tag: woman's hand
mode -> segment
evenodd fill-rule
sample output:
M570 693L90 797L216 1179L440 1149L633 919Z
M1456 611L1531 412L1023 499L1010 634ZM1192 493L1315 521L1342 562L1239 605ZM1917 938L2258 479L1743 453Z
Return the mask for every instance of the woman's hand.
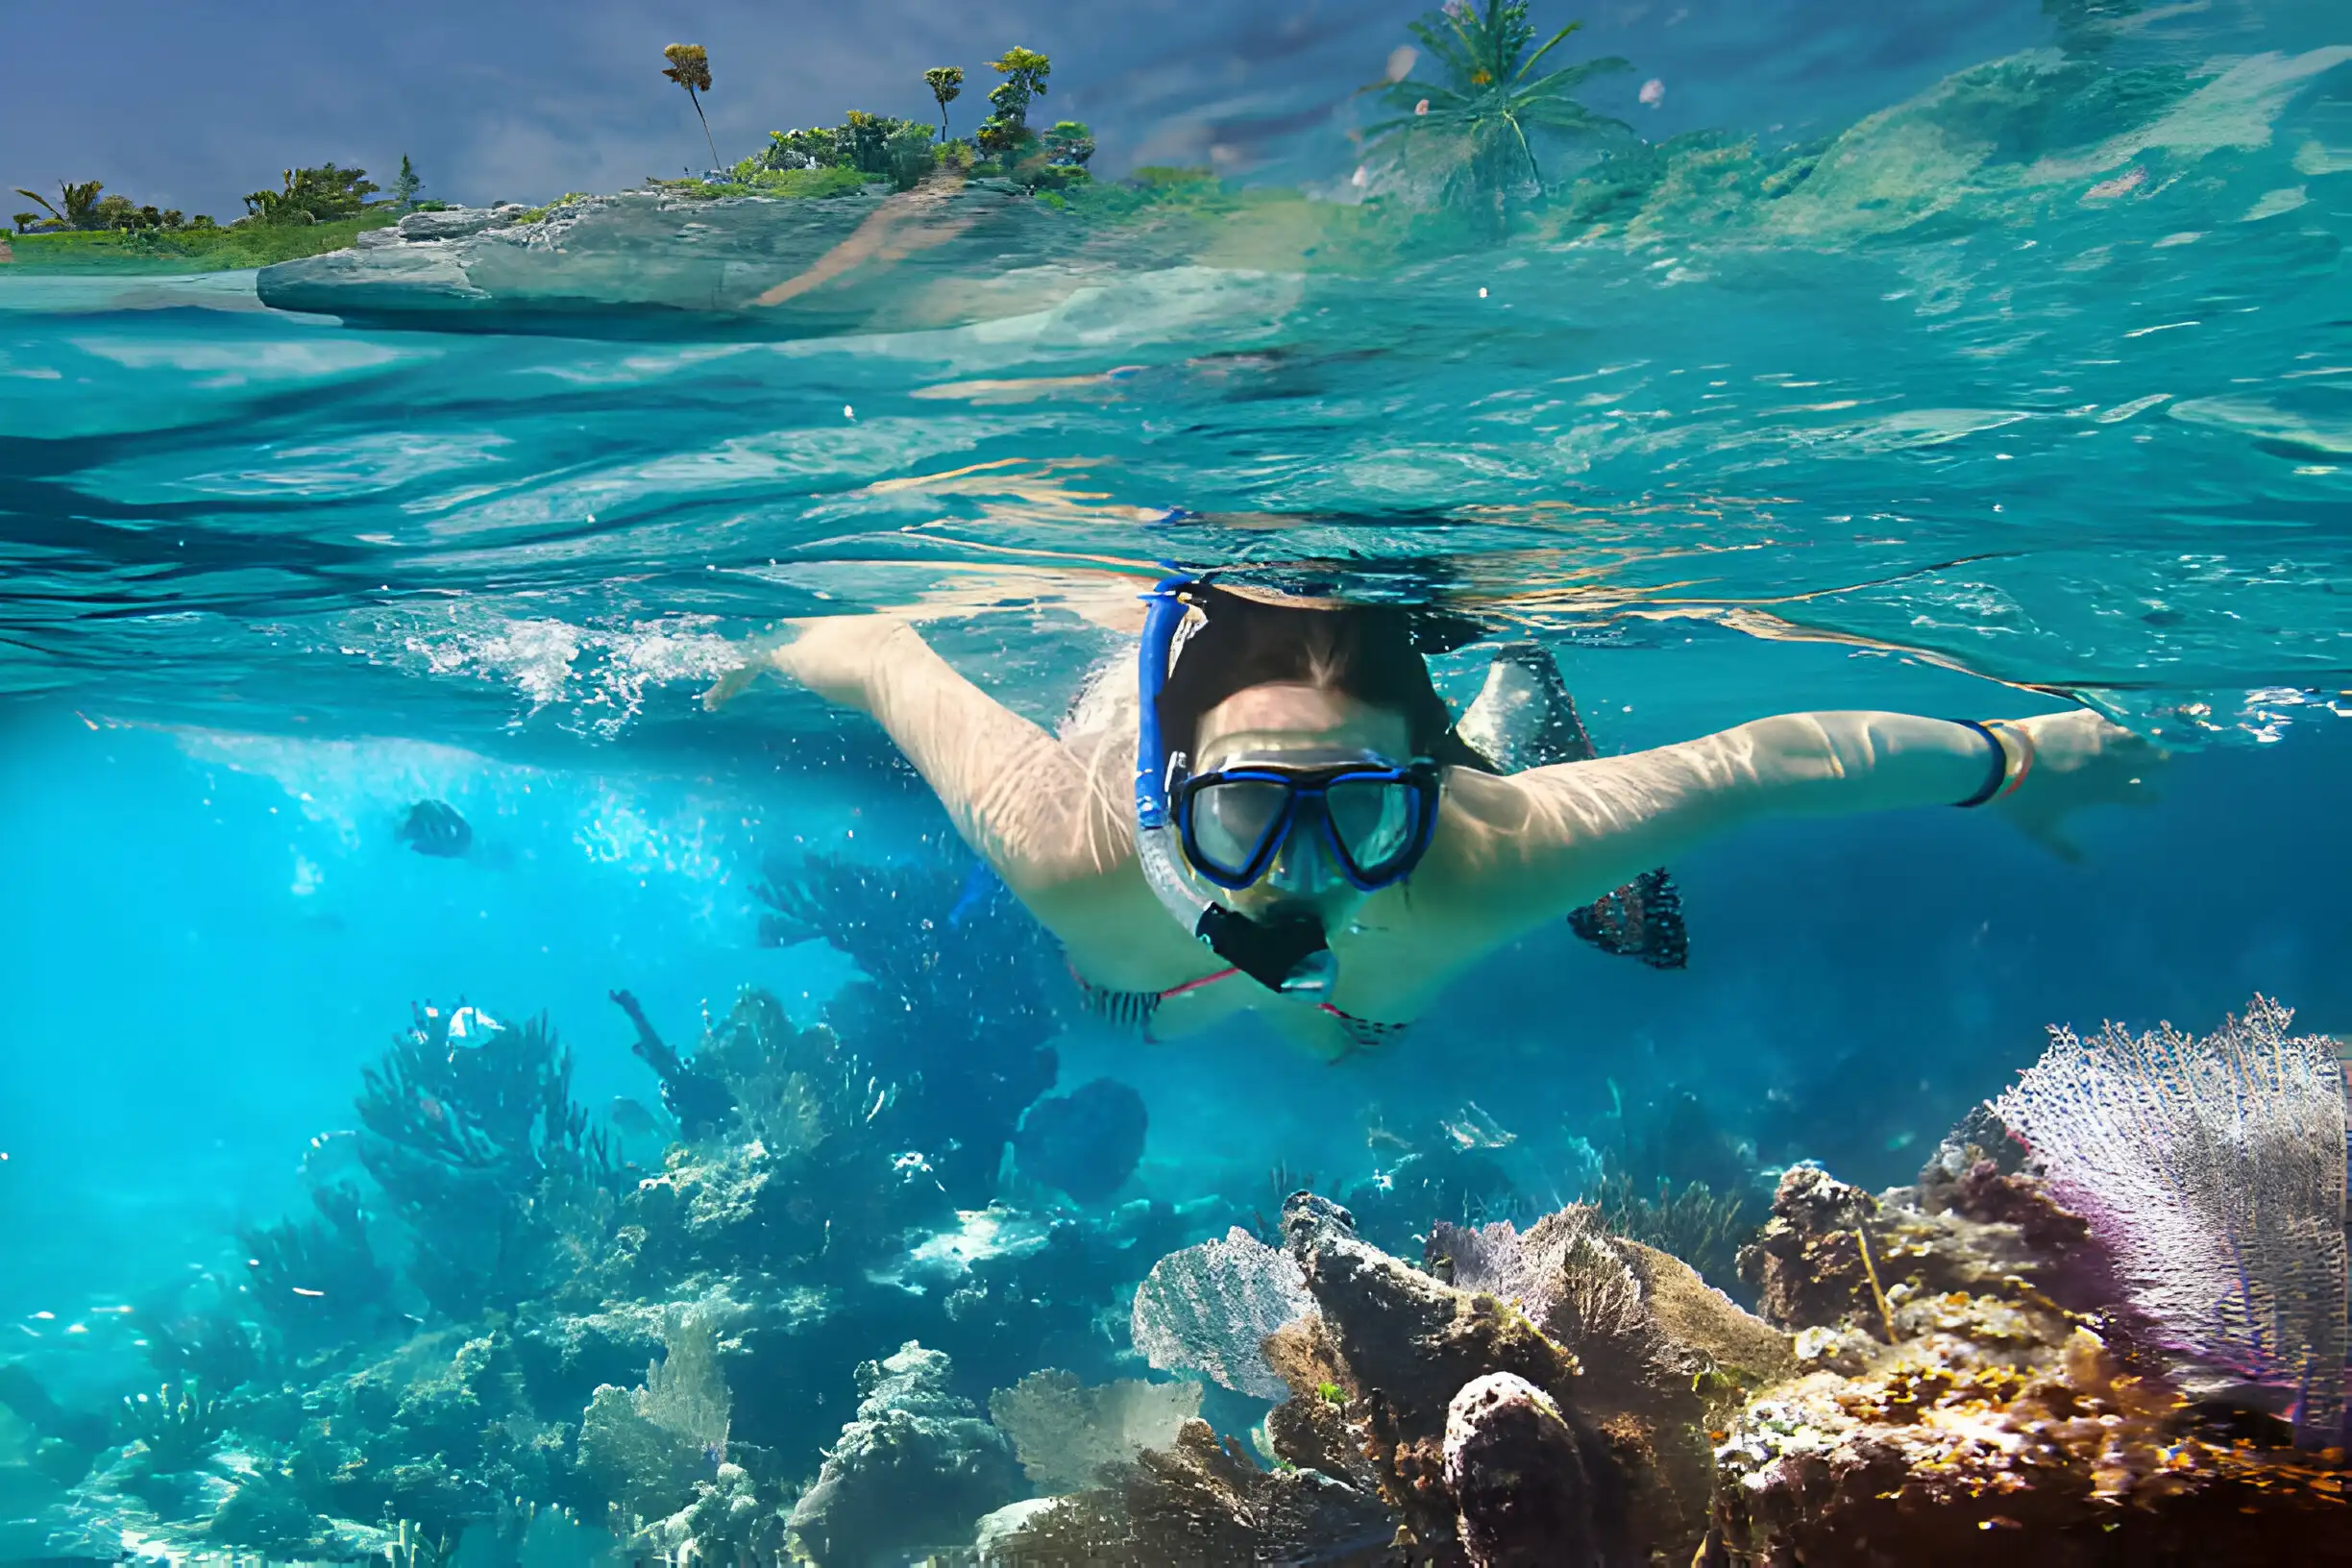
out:
M2085 709L2006 722L2005 727L2024 734L2032 743L2034 755L2028 772L2015 791L1995 807L2024 832L2068 862L2081 859L2081 850L2062 831L2063 819L2083 807L2107 804L2144 806L2154 804L2159 795L2148 780L2169 756L2147 740Z
M886 613L804 618L788 622L741 645L744 663L723 674L703 696L704 706L715 711L770 671L784 675L828 700L860 709L866 708L870 679L882 650L889 642L911 629L909 622Z

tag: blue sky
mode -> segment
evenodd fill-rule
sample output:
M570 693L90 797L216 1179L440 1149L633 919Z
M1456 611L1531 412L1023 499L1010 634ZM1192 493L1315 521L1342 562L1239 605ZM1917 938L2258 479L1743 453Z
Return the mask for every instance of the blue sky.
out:
M1323 177L1345 168L1352 88L1377 77L1419 5L1384 0L1020 0L991 6L901 0L818 7L801 0L415 0L404 5L240 0L11 0L0 8L0 57L12 64L0 97L0 184L53 189L61 179L95 179L135 199L233 217L240 193L270 184L287 163L333 159L387 176L406 151L441 198L542 200L569 189L610 189L709 161L685 95L659 76L662 45L681 39L708 46L717 82L706 108L723 155L749 152L772 128L836 121L846 108L929 114L923 67L961 62L974 80L953 112L964 130L985 112L986 61L1013 42L1047 51L1056 61L1047 110L1091 123L1111 173L1146 161L1213 164L1230 172ZM1588 26L1570 48L1630 57L1637 72L1598 87L1589 101L1655 135L1710 125L1778 135L1842 124L1963 65L2047 38L2039 0L1617 0L1583 6L1537 0L1535 20L1553 27L1581 12ZM1652 77L1665 84L1663 103L1643 109L1633 95Z

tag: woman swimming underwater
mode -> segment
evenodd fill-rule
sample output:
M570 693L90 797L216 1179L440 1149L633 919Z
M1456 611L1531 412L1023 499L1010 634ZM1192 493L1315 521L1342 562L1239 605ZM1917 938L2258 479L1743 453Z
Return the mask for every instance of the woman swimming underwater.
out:
M1286 601L1182 577L1150 595L1136 680L1104 713L1055 735L1011 711L950 668L906 621L880 615L817 619L781 646L764 645L710 697L715 703L769 669L876 720L934 791L963 837L1058 941L1095 1006L1164 1039L1243 1012L1264 1012L1319 1053L1336 1057L1402 1028L1479 959L1533 929L1575 916L1586 937L1665 965L1680 962L1679 935L1615 931L1661 893L1659 867L1703 838L1767 816L1844 814L1933 803L1992 808L2044 838L2075 808L2146 797L2141 775L2159 754L2142 739L2086 711L1981 723L1867 711L1787 714L1634 754L1593 757L1545 659L1507 649L1458 726L1432 683L1423 649L1431 618L1397 606Z

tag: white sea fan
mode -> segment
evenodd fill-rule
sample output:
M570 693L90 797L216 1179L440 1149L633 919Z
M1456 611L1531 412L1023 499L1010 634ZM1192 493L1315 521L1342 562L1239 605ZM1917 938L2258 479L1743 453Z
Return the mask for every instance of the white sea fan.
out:
M2222 1371L2292 1395L2295 1425L2306 1439L2336 1440L2343 1417L2347 1297L2345 1237L2346 1119L2343 1073L2331 1041L2287 1035L2292 1012L2258 994L2245 1014L2201 1041L2166 1026L2137 1037L2112 1023L2089 1042L2059 1027L2042 1060L1994 1104L1997 1113L2042 1159L2053 1195L2084 1215L2113 1256L2133 1303L2173 1339L2175 1348Z
M1224 1239L1186 1248L1160 1259L1137 1291L1131 1321L1133 1346L1155 1369L1200 1372L1224 1386L1261 1399L1280 1401L1289 1392L1266 1362L1262 1348L1265 1336L1314 1310L1299 1264L1287 1255L1235 1226Z

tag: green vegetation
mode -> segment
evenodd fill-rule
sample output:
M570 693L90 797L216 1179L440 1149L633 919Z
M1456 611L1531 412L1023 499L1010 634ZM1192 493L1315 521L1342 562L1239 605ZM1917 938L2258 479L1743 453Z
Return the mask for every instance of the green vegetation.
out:
M1038 190L1062 190L1086 178L1085 166L1096 149L1090 131L1082 121L1061 120L1041 136L1026 122L1030 106L1044 92L1051 61L1042 53L1017 46L991 65L1006 79L990 93L994 110L969 142L948 138L946 106L960 96L965 71L952 65L929 68L922 77L942 113L938 131L923 122L852 110L840 125L773 132L766 148L727 169L727 181L655 182L667 188L694 196L825 196L861 188L867 181L887 182L901 190L911 189L932 175L1009 179Z
M379 193L380 187L365 179L364 169L338 167L331 160L322 166L283 170L282 189L257 191L243 197L251 220L267 225L309 225L341 221L359 216L367 206L366 197Z
M1572 21L1530 52L1535 34L1525 0L1453 0L1409 26L1409 31L1442 70L1443 82L1408 78L1386 86L1383 98L1400 114L1366 128L1376 146L1385 145L1409 174L1433 174L1443 198L1467 201L1500 218L1510 194L1542 188L1542 172L1528 132L1537 130L1583 137L1613 132L1631 135L1629 126L1583 108L1571 95L1596 75L1631 69L1629 62L1611 56L1535 74L1537 65L1583 24Z
M924 81L931 90L941 111L941 126L940 138L943 143L949 139L946 107L959 96L964 79L964 69L960 66L942 66L928 69L923 73Z
M705 48L698 44L674 43L665 47L664 56L671 64L662 74L684 87L704 129L714 166L720 161L714 142L711 138L706 119L699 106L699 93L710 90L712 79Z
M325 223L270 225L247 220L231 226L194 225L174 232L145 229L45 232L14 236L12 272L135 273L196 273L252 268L345 248L362 232L392 226L400 215L384 203L356 217Z
M994 110L981 125L974 139L982 151L1009 164L1018 159L1034 138L1026 124L1027 110L1035 98L1044 96L1051 62L1045 55L1017 45L989 65L1006 79L991 91L990 100Z
M393 225L405 210L434 208L444 204L413 202L422 182L404 156L393 201L370 202L380 189L360 168L327 163L282 170L281 187L244 196L247 216L224 227L206 214L187 219L179 210L137 205L119 195L101 196L101 182L64 183L55 203L30 190L18 190L42 208L39 213L17 213L12 266L30 271L178 273L253 268L348 247L359 233Z
M12 214L19 233L103 231L176 231L185 228L209 228L214 221L205 214L188 221L180 210L138 205L120 195L99 197L103 183L92 181L79 184L61 183L61 202L53 203L37 192L18 186L14 192L37 203L44 210Z

